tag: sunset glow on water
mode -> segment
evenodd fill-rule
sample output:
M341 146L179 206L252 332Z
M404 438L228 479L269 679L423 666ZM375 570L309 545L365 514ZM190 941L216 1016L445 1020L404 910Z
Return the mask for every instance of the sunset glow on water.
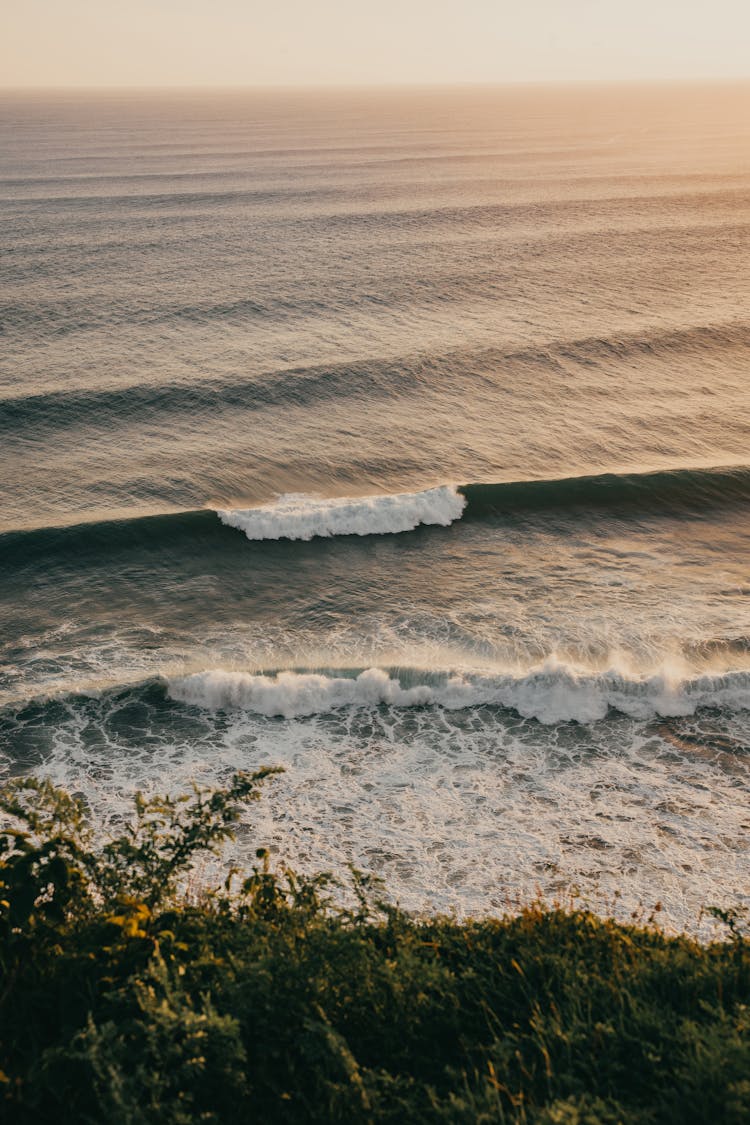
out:
M262 838L299 869L376 870L404 907L478 914L533 897L578 894L598 908L628 911L662 901L667 925L696 927L701 905L747 898L750 713L750 322L750 86L722 85L299 92L3 93L0 97L0 201L3 217L2 351L0 359L0 746L5 774L35 771L85 795L102 822L119 815L136 787L150 792L224 780L233 769L280 763L286 771L259 812Z

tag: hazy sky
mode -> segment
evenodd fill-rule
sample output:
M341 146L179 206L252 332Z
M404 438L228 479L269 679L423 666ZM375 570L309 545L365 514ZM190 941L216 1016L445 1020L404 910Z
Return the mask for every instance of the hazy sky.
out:
M0 19L0 85L47 85L336 84L533 81L540 80L727 78L750 77L750 0L328 0L2 0Z

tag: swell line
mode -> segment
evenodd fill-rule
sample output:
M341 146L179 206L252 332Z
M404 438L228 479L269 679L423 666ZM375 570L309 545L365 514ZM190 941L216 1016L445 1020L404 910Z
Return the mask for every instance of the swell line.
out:
M88 425L100 428L119 424L134 414L214 414L235 410L252 411L275 406L299 406L342 398L395 398L435 388L440 380L452 385L468 380L492 393L500 375L504 380L516 373L526 378L534 371L546 379L551 372L566 374L571 364L584 368L618 365L645 357L670 359L707 353L713 358L726 349L750 350L750 322L737 321L639 333L552 340L547 344L518 348L468 349L427 357L414 356L395 359L286 368L239 379L201 379L185 382L139 383L107 388L54 389L29 395L17 394L0 398L0 433L13 437ZM184 307L179 315L225 318L249 313L267 316L270 310L248 300L231 305L218 305L199 310Z
M184 541L194 552L202 541L213 544L223 535L226 547L234 540L229 529L237 529L255 541L339 536L397 534L424 525L447 526L457 520L478 520L544 512L562 512L578 520L588 511L652 515L677 516L744 506L750 503L750 466L688 468L637 473L612 473L556 479L440 486L417 492L329 498L294 493L252 508L204 509L141 515L91 522L12 530L0 534L0 563L7 566L22 565L32 557L47 552L109 552L141 546L177 546Z
M686 468L645 472L597 474L546 480L532 480L494 484L479 483L461 486L467 501L467 515L479 517L492 513L574 510L597 508L615 512L624 510L671 515L744 505L750 501L750 468L745 466L707 468Z

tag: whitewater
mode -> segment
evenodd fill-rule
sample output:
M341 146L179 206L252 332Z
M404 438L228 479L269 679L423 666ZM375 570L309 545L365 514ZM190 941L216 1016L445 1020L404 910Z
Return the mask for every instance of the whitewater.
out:
M462 516L466 501L453 486L443 486L419 493L353 498L322 499L299 494L284 495L275 503L254 509L218 511L220 522L243 531L249 540L277 539L308 540L316 536L392 534L412 530L421 524L446 526Z
M667 927L710 933L705 907L747 905L750 849L750 278L745 250L750 229L750 86L391 91L0 94L0 187L5 249L0 284L0 770L4 778L34 772L84 796L99 825L119 822L135 790L154 793L221 784L236 768L285 767L238 837L230 862L247 865L259 845L303 871L363 869L380 876L391 899L421 912L489 913L535 899L582 902L625 919L660 902Z
M290 718L320 714L343 708L435 706L451 710L488 706L509 709L545 724L568 722L589 723L606 718L610 708L635 718L691 716L700 708L721 708L731 711L750 709L750 674L744 671L684 680L663 674L630 677L616 670L593 674L549 660L523 675L485 676L446 675L441 683L424 683L402 688L399 678L373 667L348 677L283 671L271 676L212 669L167 681L170 698L210 710L246 709L262 715Z

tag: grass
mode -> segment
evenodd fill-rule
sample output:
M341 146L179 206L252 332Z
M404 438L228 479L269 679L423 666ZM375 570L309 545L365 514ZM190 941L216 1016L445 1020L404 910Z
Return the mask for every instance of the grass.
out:
M49 783L26 779L12 783L0 799L0 1117L10 1123L85 1122L124 1125L260 1122L529 1123L536 1125L688 1125L750 1122L750 949L734 917L726 916L728 940L704 945L685 937L668 937L654 926L623 926L582 911L528 909L515 916L481 921L417 920L380 900L377 885L353 871L351 907L342 907L328 877L302 878L283 868L272 870L263 851L244 881L206 893L198 904L186 901L179 888L196 855L219 847L271 771L236 775L226 789L173 800L136 801L132 823L104 846L95 846L84 807Z

